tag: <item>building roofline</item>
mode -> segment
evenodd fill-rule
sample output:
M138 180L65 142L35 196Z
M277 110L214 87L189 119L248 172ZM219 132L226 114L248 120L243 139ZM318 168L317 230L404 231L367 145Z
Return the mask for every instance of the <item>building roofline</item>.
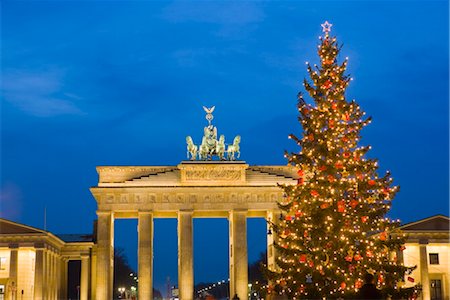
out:
M450 223L450 219L449 217L442 214L438 214L426 218L411 222L405 224L399 227L399 229L403 229L410 226L415 225L422 223L426 221L429 221L436 218L441 217L447 219ZM415 231L417 231L416 229Z
M4 221L4 222L12 224L18 226L24 227L34 231L38 231L38 232L46 235L50 233L49 231L46 231L42 229L35 227L13 221L4 218L0 218L0 221Z

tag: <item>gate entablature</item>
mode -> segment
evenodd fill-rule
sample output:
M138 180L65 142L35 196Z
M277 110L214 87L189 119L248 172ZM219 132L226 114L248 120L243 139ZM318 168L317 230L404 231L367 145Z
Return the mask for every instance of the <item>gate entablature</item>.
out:
M250 166L244 162L185 161L176 166L156 167L152 166L136 167L97 167L99 178L98 186L90 189L97 202L99 211L114 211L117 218L136 218L138 211L147 210L152 211L155 217L164 217L175 216L179 210L192 210L195 217L211 217L227 215L229 211L235 209L248 210L250 216L265 216L266 211L276 209L276 204L282 196L282 191L276 184L295 184L297 180L297 174L291 166Z

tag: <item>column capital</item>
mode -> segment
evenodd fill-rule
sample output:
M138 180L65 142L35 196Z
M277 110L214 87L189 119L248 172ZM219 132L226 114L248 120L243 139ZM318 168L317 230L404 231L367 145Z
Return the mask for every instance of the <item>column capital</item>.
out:
M17 243L11 243L7 246L12 250L17 250L19 248L19 244Z
M97 210L96 212L97 216L101 216L99 215L106 216L111 215L112 217L114 216L114 212L112 211L105 211Z
M426 246L429 242L430 241L426 238L423 238L419 239L419 245L422 246Z
M248 212L248 209L234 209L229 211L229 216L228 218L232 217L234 215L243 215L247 216Z
M138 210L138 216L141 215L151 215L153 214L153 210Z
M193 210L191 209L182 209L184 210L179 210L178 213L181 214L193 214Z
M38 242L34 243L34 248L37 250L44 250L46 249L46 245L42 242Z

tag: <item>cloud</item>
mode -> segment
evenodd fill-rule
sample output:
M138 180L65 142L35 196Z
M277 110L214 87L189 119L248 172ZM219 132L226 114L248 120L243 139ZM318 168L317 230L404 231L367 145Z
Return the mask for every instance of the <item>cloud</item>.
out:
M245 33L256 28L255 25L263 21L265 17L261 5L255 2L245 1L196 1L192 2L188 1L175 1L163 10L162 18L171 22L177 23L190 22L213 24L220 25L215 34L222 36L233 36L243 32Z
M163 17L168 20L174 22L200 22L216 24L238 24L242 25L259 22L264 19L264 15L260 7L253 2L228 1L224 2L216 1L199 1L195 2L183 1L174 1L173 3L165 8L163 12Z
M73 102L80 99L78 96L63 91L63 77L62 72L53 70L40 72L25 70L10 69L4 71L3 75L2 92L2 98L20 109L27 114L39 117L47 117L61 115L78 115L83 113Z
M19 218L21 214L22 208L22 193L17 185L11 182L7 182L1 187L0 192L0 217L13 220Z

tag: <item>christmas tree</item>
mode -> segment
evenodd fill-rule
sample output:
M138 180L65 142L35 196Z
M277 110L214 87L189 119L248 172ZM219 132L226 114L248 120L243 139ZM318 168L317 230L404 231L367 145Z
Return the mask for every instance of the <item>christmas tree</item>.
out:
M405 272L410 272L413 268L402 266L398 254L404 250L401 234L392 235L399 222L385 217L391 206L391 201L400 187L394 186L389 171L382 178L377 174L378 165L377 160L365 157L371 146L358 146L361 129L371 122L355 101L346 101L345 91L352 78L345 74L348 60L338 63L338 58L341 48L334 37L330 36L331 23L326 22L322 25L324 33L318 46L321 66L306 64L312 82L304 81L304 87L315 104L308 104L299 92L298 99L299 120L303 129L302 137L290 136L300 147L299 153L285 154L289 163L297 168L299 177L297 185L282 185L285 195L279 205L281 212L279 221L270 220L271 230L275 235L276 259L276 269L266 271L269 280L268 293L284 295L291 299L341 298L355 295L363 283L365 273L373 273L377 285L385 295L389 294L395 297L411 295L415 289L400 289Z

